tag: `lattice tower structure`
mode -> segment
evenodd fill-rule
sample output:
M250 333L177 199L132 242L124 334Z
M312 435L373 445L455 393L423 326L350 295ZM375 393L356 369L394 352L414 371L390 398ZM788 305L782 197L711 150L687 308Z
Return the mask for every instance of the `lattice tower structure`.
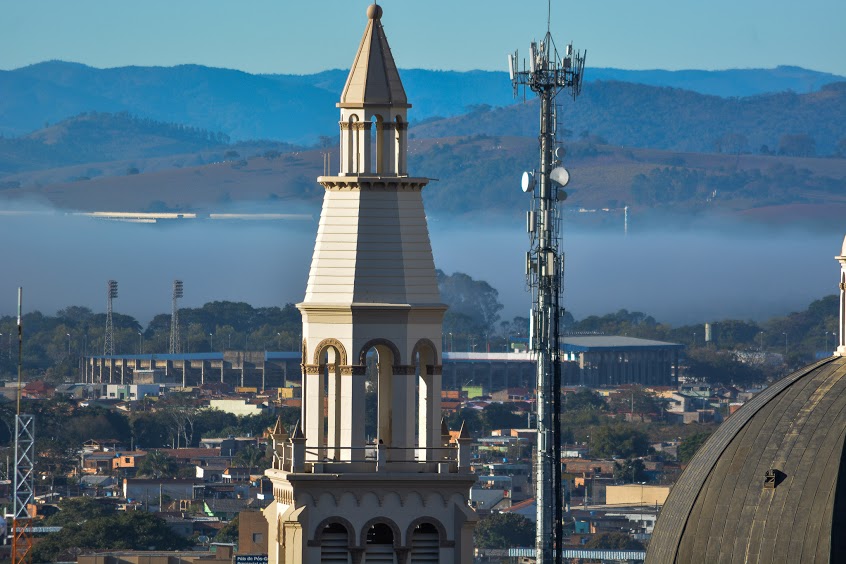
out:
M184 290L183 281L179 280L174 280L173 284L172 301L171 329L170 336L169 352L172 354L177 354L181 353L181 346L180 331L178 309L178 300L184 296Z
M23 340L22 317L22 288L18 288L18 315L17 319L18 335L18 383L14 450L15 470L13 484L14 494L12 532L12 564L30 563L33 543L31 517L29 510L34 501L34 419L32 415L21 413L22 367L22 346Z
M118 283L114 280L109 280L107 284L107 308L106 327L104 335L104 356L114 355L114 344L113 311L113 300L118 297Z
M562 556L563 489L561 482L561 458L560 401L561 377L559 335L559 321L562 310L564 256L561 238L561 218L557 204L567 198L563 188L570 175L560 166L564 148L558 146L556 112L558 95L564 91L570 91L574 99L580 93L585 57L568 45L562 58L557 51L551 34L548 30L543 41L531 44L529 68L517 69L517 53L509 57L511 77L516 96L519 86L527 87L540 98L539 170L534 173L524 175L523 190L532 193L532 204L527 216L527 229L530 235L530 249L526 257L527 284L532 288L533 302L531 319L532 349L537 359L537 422L538 440L535 464L536 500L537 511L536 556L538 564L560 563Z

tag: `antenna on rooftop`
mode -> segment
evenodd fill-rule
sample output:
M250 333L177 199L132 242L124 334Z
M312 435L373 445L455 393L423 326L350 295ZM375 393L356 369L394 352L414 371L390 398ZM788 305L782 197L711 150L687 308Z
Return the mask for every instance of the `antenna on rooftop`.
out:
M535 475L537 516L536 557L537 564L560 564L562 560L563 534L563 490L561 484L561 459L560 400L561 378L559 335L559 319L563 310L560 306L563 290L564 258L560 232L561 217L557 204L566 200L567 194L563 189L570 180L569 172L560 164L565 152L558 144L556 110L558 93L569 91L575 100L581 90L585 57L568 44L562 55L558 52L550 31L551 19L551 1L548 5L548 29L543 41L530 43L528 71L524 60L521 71L518 66L518 52L508 56L509 73L516 98L518 87L528 88L540 98L540 151L539 168L531 173L523 173L522 189L533 196L527 216L530 250L526 256L526 277L533 294L533 307L531 313L531 347L537 356L537 421L538 439Z

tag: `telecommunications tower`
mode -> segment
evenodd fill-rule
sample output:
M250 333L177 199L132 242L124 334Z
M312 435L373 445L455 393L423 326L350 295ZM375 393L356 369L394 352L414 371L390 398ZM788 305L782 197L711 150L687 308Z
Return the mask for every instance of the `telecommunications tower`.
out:
M528 68L519 69L517 54L509 55L509 72L516 97L519 85L531 89L540 98L539 170L522 174L522 190L532 195L532 203L527 215L527 228L530 238L530 250L526 255L526 276L533 295L533 304L530 323L531 347L537 358L537 424L538 438L535 468L536 504L537 508L536 559L537 564L560 564L562 557L563 491L561 481L561 461L560 396L561 380L559 334L564 265L560 228L561 217L556 205L567 197L563 188L569 182L569 173L560 164L565 150L557 142L557 112L558 94L568 90L574 99L580 93L584 66L584 56L567 45L562 56L558 53L549 28L542 42L531 42Z
M104 356L114 355L114 344L113 311L113 300L118 297L118 283L114 280L109 280L107 284L107 311L106 328L104 336Z
M34 502L34 463L35 459L34 442L34 417L30 414L21 413L22 367L22 344L23 340L22 321L22 288L18 287L18 314L17 318L18 338L18 381L14 452L15 468L13 488L14 492L14 502L12 528L12 564L21 564L31 562L33 541L32 536L32 517L28 509Z
M172 307L171 326L169 350L170 354L177 354L181 353L180 333L178 311L178 299L183 298L183 281L179 280L173 280L172 303Z

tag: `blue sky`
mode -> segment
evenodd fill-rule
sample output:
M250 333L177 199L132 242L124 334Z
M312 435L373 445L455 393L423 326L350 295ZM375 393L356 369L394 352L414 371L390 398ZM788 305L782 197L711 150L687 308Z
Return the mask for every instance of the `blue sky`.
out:
M348 68L365 23L367 1L337 0L225 0L146 0L138 3L119 0L3 0L0 4L0 69L10 69L50 59L74 61L100 67L194 63L261 73L309 73L331 68ZM572 40L577 48L588 50L588 66L633 69L709 69L770 67L787 63L846 76L846 0L805 0L799 3L782 0L607 0L603 2L553 0L552 33L560 45ZM546 0L454 0L445 3L428 0L384 0L384 23L396 58L402 68L504 70L507 53L518 48L525 53L529 41L546 31L547 4Z

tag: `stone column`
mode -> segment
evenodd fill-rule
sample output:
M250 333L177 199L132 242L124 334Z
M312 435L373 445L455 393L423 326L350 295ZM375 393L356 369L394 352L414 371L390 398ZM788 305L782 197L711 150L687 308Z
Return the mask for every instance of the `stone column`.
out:
M305 388L303 392L303 406L305 425L305 433L307 456L307 460L321 460L325 454L324 408L325 393L322 379L325 367L321 365L305 365L306 376L304 376Z
M363 460L364 456L365 432L365 423L364 419L365 407L365 392L366 366L352 366L342 367L340 382L340 436L341 444L349 446L356 450L341 450L340 459L345 461L354 460Z

